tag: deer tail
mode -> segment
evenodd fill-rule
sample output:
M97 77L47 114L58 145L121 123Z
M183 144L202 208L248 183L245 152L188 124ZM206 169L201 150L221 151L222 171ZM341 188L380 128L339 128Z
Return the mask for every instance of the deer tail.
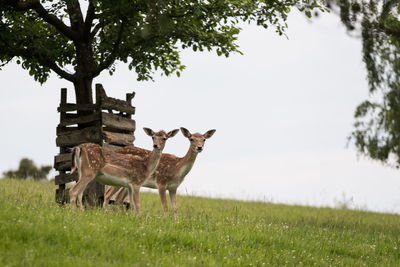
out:
M71 171L70 173L72 174L78 169L80 164L79 159L81 155L81 148L79 146L75 146L77 147L72 148L72 162Z

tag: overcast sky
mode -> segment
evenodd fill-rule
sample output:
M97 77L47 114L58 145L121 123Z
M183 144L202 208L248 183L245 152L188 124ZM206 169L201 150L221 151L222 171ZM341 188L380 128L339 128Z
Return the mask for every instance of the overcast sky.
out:
M94 83L102 83L110 97L124 98L127 92L136 91L136 96L133 101L137 111L135 117L137 125L135 146L151 148L151 139L143 133L142 127L170 130L183 126L194 132L205 132L210 129L217 129L215 135L206 142L205 150L199 155L195 165L179 189L179 194L186 194L322 206L334 206L344 200L352 207L378 211L400 213L400 182L399 171L382 166L376 162L358 157L352 146L346 148L347 136L351 133L355 106L368 97L365 68L361 58L361 41L348 36L336 16L326 14L310 24L303 16L293 14L289 19L288 39L278 36L271 30L245 25L238 42L244 55L234 55L228 58L219 57L212 53L182 52L182 60L187 67L180 78L155 75L155 82L137 82L135 73L129 72L125 64L117 64L117 73L111 76L105 73L96 79ZM17 167L20 158L29 157L39 164L52 164L54 155L59 151L55 145L55 130L60 118L56 110L60 100L60 88L68 87L68 101L74 102L73 85L54 76L42 87L17 65L10 64L0 72L1 85L0 96L0 117L1 133L0 172ZM168 141L164 151L181 157L187 152L189 142L180 134Z

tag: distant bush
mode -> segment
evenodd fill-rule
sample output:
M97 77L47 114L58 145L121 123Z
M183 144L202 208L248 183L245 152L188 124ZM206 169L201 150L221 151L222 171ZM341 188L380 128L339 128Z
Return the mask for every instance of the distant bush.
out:
M33 160L27 158L23 158L20 160L19 167L17 170L10 170L3 172L3 176L7 178L24 179L30 179L37 180L46 179L49 173L52 168L50 165L41 166L41 167L36 166Z

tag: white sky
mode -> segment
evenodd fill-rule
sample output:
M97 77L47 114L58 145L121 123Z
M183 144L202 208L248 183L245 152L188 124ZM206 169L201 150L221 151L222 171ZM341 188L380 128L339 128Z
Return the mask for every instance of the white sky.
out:
M400 179L398 171L382 166L378 163L363 158L357 159L357 154L352 147L346 149L347 137L351 132L355 107L368 96L366 75L361 58L361 41L348 36L336 16L325 14L311 24L303 17L293 13L289 20L289 39L277 36L273 31L246 25L239 38L239 44L244 55L236 55L226 58L207 53L182 52L182 60L187 67L180 78L155 76L156 82L137 82L135 73L128 71L126 66L119 64L115 75L110 77L105 73L94 81L103 84L109 96L124 99L127 92L136 91L133 102L137 110L135 117L137 125L135 145L150 149L151 139L143 133L142 127L170 130L183 126L194 132L203 132L214 128L218 131L206 144L204 152L199 155L194 167L179 189L179 193L217 197L323 206L334 206L344 199L353 207L378 211L400 213ZM0 147L0 172L17 167L20 158L29 157L39 164L52 164L54 155L59 151L55 145L55 131L59 116L56 110L60 100L60 87L68 87L69 103L74 101L73 87L69 82L58 79L55 74L43 87L35 83L28 73L15 64L10 64L0 74L2 89L0 93ZM180 134L168 141L165 151L183 157L190 143Z

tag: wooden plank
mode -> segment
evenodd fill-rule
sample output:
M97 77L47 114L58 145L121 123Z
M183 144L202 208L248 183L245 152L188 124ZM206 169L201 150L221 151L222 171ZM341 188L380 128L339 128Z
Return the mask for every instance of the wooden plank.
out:
M93 122L101 119L100 113L98 112L93 113L95 114L91 114L82 116L78 116L78 114L68 114L67 113L66 118L63 118L58 126L61 127L77 124L81 124L86 123Z
M111 151L115 151L124 147L125 146L111 145L113 144L103 143L103 148Z
M117 133L107 131L103 131L103 135L105 142L112 144L123 145L132 145L134 138L133 134Z
M56 155L54 158L54 163L58 163L67 161L71 161L72 159L72 153L61 153L63 154Z
M56 131L57 136L70 133L74 131L79 130L78 127L58 127L57 126Z
M72 175L68 173L60 173L59 175L55 176L55 183L56 185L65 184L70 182L77 181L78 179L78 172L74 172Z
M70 153L65 153L57 155L54 158L54 168L59 171L68 171L71 169L72 165L72 154Z
M105 97L102 99L101 108L104 109L110 109L115 110L126 113L132 115L135 113L135 107L132 106L128 103L126 101L113 98L109 97Z
M59 104L61 105L57 108L58 112L79 111L89 111L98 109L98 105L96 104L72 104L68 103L66 104Z
M72 166L72 161L67 162L59 163L58 163L54 165L54 168L58 171L70 171Z
M88 142L99 143L103 142L102 141L101 130L97 127L88 127L83 129L64 133L65 134L59 135L56 139L56 145L60 147L61 146L73 146Z
M128 118L123 117L116 114L106 113L102 112L102 124L108 127L116 129L124 130L128 131L133 132L135 131L136 124L135 126L135 121Z

